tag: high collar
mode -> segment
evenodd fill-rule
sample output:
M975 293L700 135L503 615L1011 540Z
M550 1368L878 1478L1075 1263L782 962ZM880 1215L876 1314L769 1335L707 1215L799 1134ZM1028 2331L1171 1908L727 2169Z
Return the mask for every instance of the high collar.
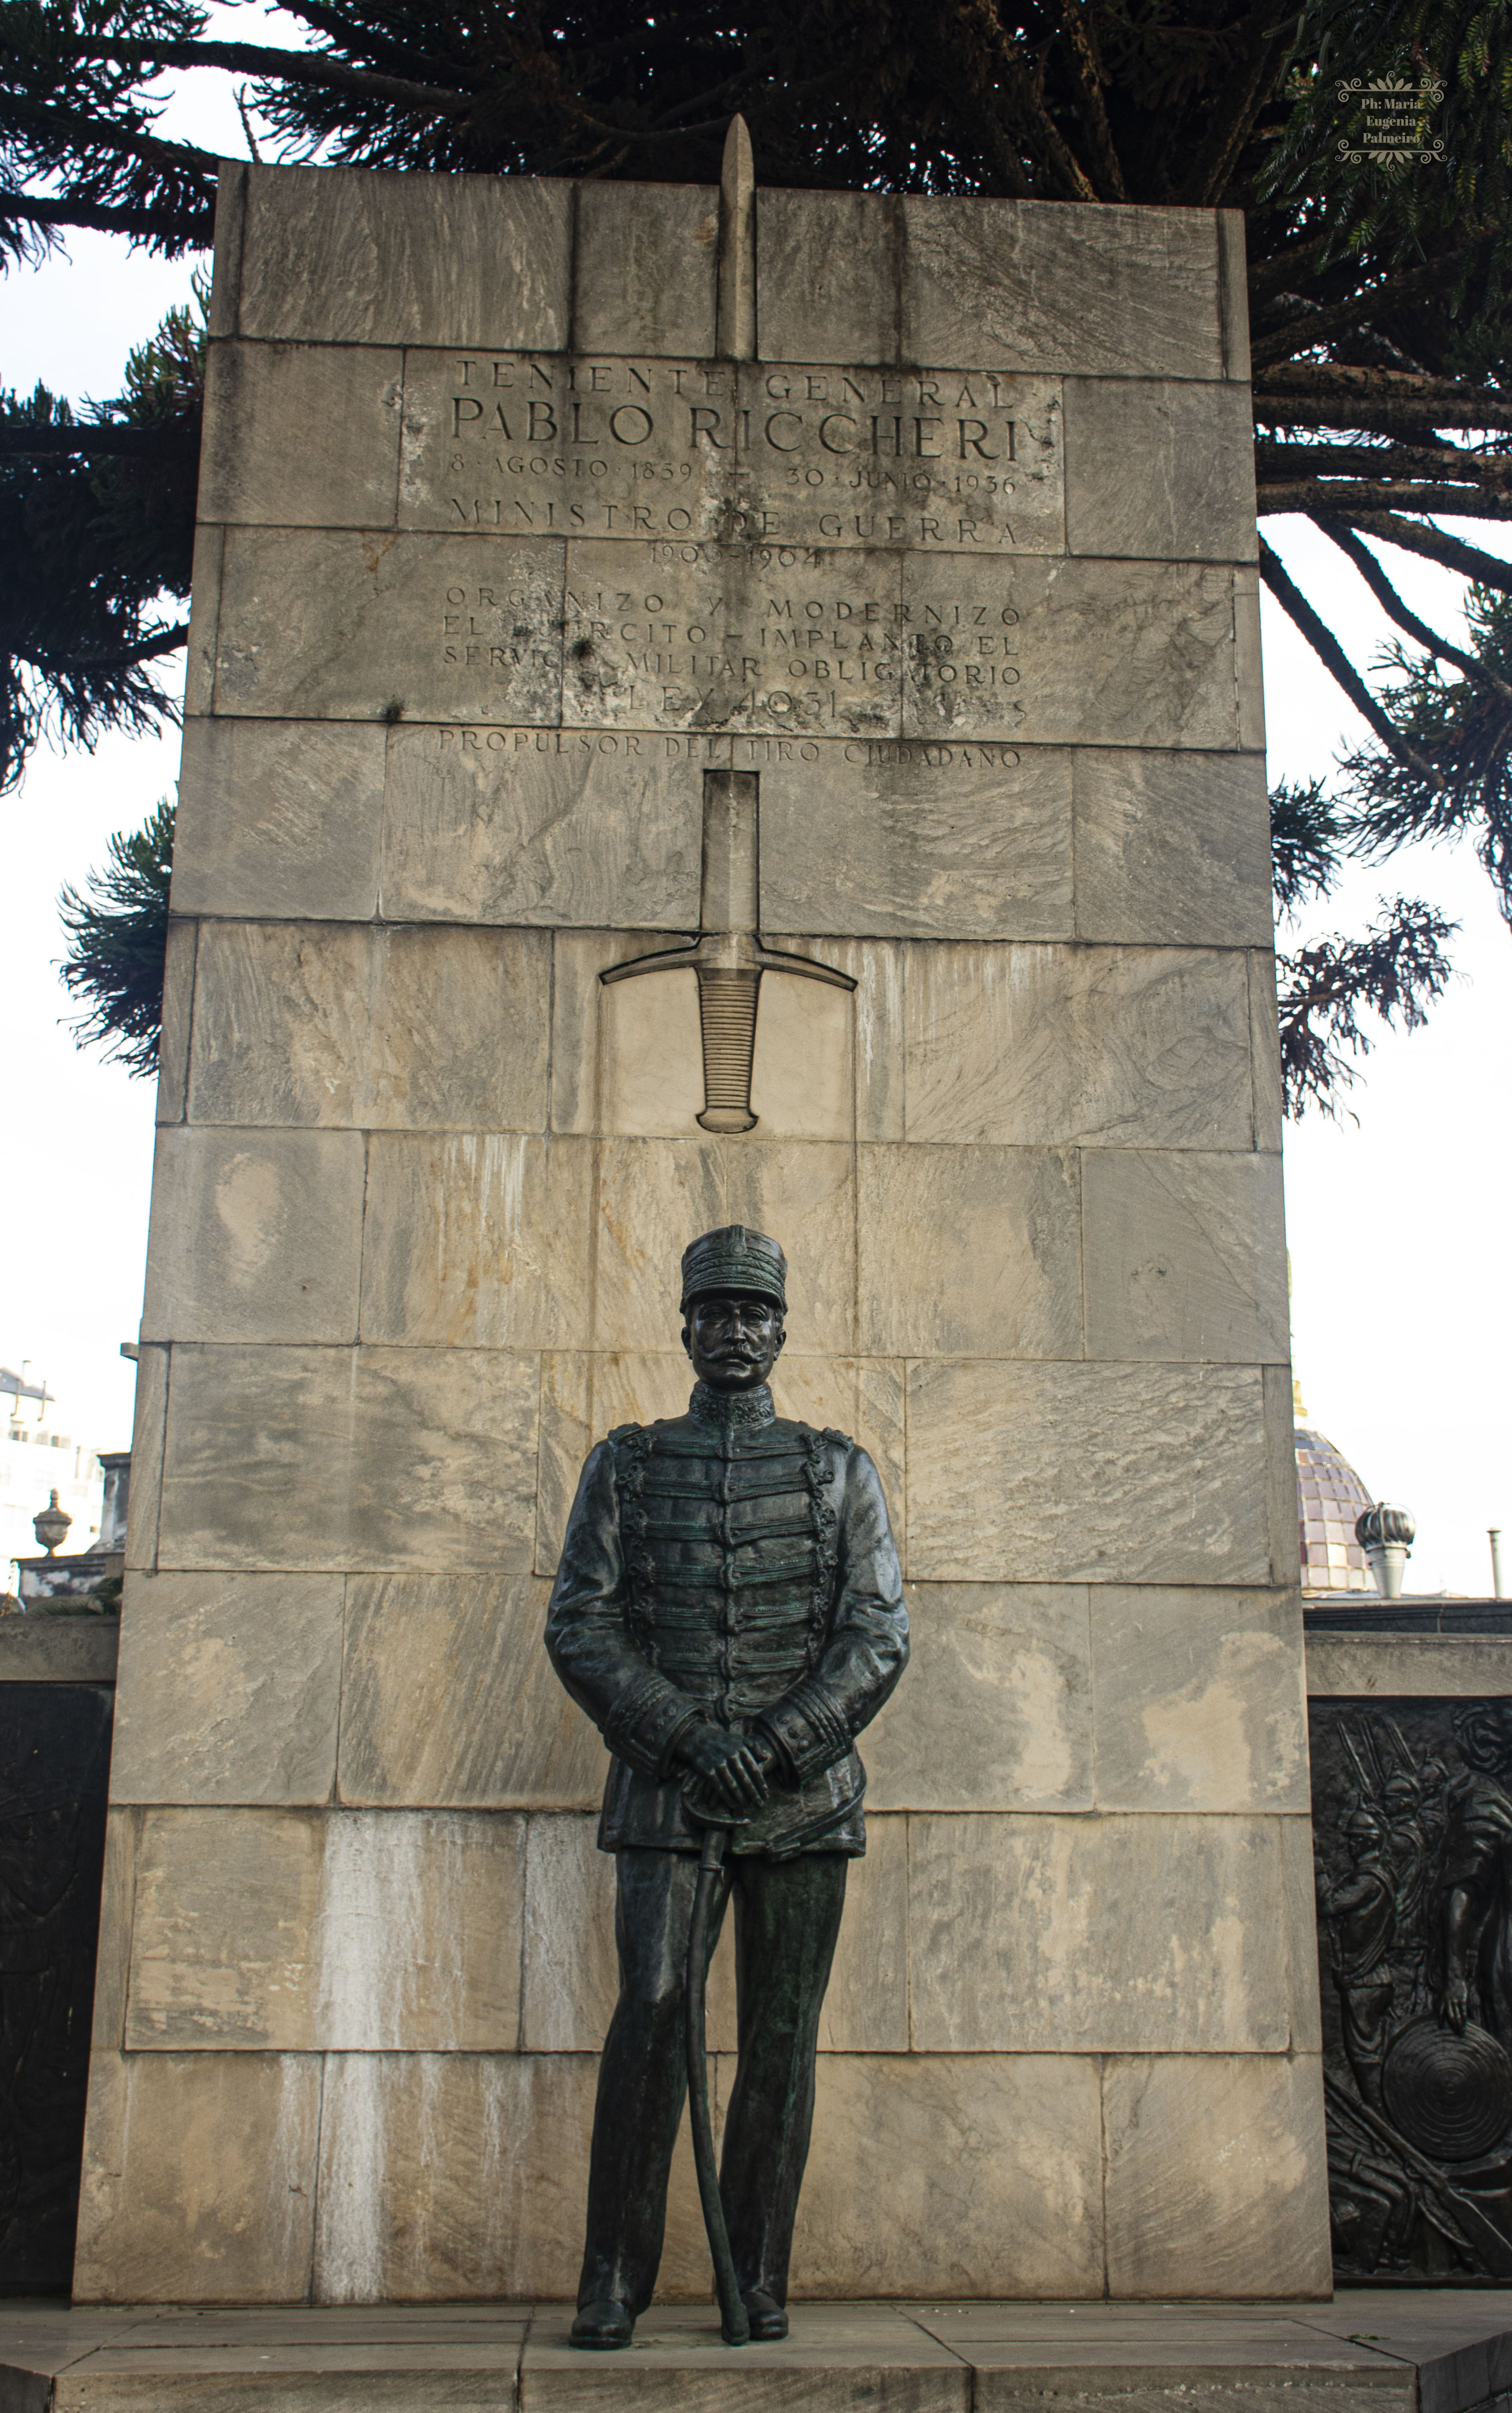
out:
M763 1384L743 1391L720 1391L700 1380L695 1384L689 1401L689 1414L698 1420L727 1433L756 1430L776 1421L770 1387Z

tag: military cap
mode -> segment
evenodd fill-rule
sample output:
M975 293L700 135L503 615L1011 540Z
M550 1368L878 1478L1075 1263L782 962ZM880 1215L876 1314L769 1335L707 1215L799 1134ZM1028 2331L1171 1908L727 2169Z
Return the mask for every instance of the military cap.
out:
M685 1309L699 1296L724 1292L755 1294L769 1299L785 1311L786 1258L780 1245L770 1236L738 1223L707 1233L691 1242L682 1254L681 1307Z

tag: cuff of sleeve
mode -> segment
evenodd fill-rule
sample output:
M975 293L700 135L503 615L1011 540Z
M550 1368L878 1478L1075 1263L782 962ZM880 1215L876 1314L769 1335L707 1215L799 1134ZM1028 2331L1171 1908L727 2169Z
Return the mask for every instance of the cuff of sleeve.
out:
M806 1679L760 1717L759 1727L777 1750L794 1784L801 1784L845 1756L852 1747L852 1733L847 1720L827 1690L815 1680Z
M608 1748L640 1775L652 1782L660 1782L667 1772L677 1739L698 1717L697 1708L676 1687L652 1670L636 1680L616 1701L601 1729Z

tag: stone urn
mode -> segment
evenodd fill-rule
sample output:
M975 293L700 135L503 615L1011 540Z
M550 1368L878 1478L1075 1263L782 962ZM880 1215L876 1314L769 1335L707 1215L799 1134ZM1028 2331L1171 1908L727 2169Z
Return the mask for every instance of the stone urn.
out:
M58 1492L55 1488L51 1491L49 1505L33 1518L33 1528L37 1541L51 1559L65 1540L73 1521L71 1516L60 1508Z

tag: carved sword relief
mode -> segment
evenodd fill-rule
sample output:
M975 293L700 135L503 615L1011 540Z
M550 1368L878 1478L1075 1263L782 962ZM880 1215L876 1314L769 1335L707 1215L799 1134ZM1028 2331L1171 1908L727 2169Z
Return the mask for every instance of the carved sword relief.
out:
M690 945L653 953L604 970L599 977L605 985L662 971L690 969L697 974L704 1083L704 1109L695 1119L707 1132L729 1133L748 1132L758 1120L749 1105L760 985L763 971L782 972L853 991L852 977L815 959L767 948L759 929L759 775L718 770L704 773L700 934Z

